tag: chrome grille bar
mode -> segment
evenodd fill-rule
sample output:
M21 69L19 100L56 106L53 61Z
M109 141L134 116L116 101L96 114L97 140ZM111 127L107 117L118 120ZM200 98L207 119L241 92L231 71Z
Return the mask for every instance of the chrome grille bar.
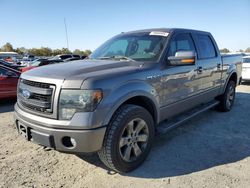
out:
M53 113L53 101L55 89L56 88L54 84L50 84L46 83L36 82L28 80L21 79L19 83L18 92L18 102L25 108L36 111L37 112L50 114Z

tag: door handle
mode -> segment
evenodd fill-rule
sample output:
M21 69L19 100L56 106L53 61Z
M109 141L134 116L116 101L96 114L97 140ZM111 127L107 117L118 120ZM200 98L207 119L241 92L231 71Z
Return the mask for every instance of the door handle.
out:
M197 73L202 73L203 72L203 68L204 67L200 66L196 69Z

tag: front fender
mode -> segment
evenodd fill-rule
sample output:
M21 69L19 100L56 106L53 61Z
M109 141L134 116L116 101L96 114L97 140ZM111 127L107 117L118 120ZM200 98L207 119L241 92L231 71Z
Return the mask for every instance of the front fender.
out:
M138 81L134 82L128 82L118 87L113 89L108 96L107 95L105 99L102 104L109 108L109 111L105 114L105 118L103 122L103 125L107 125L110 121L113 115L116 111L124 102L133 97L141 96L146 97L151 101L154 106L156 113L156 118L157 118L156 122L158 122L159 118L159 98L154 87L142 81Z

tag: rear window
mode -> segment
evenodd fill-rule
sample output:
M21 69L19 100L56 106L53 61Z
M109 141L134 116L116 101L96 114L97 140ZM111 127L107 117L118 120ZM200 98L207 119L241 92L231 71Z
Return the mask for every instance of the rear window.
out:
M199 53L199 58L203 59L207 58L211 58L216 57L216 53L213 43L211 39L208 35L198 35L197 38Z

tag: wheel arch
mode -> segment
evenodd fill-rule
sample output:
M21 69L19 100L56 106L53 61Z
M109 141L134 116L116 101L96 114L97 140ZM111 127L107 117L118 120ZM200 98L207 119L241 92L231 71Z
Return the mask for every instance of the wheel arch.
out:
M225 86L224 84L223 93L224 93L229 82L230 80L231 82L231 80L235 82L236 86L238 83L238 77L236 72L234 71L232 71L229 75L227 79Z
M127 104L131 104L139 106L145 108L151 115L153 119L155 124L157 124L158 119L157 114L157 110L152 100L145 96L135 96L133 97L132 97L123 102L120 106Z
M159 106L157 100L158 97L155 95L154 88L147 86L143 85L145 86L139 85L141 86L140 88L137 84L132 87L136 86L137 90L132 91L134 92L129 92L128 87L127 87L119 88L116 93L116 91L112 92L111 96L109 98L113 99L112 102L112 106L109 111L105 116L105 118L103 122L103 126L108 124L115 113L122 105L127 104L132 104L140 106L146 109L152 116L155 124L159 123ZM128 91L125 93L121 92L123 91ZM130 84L129 88L131 88Z

